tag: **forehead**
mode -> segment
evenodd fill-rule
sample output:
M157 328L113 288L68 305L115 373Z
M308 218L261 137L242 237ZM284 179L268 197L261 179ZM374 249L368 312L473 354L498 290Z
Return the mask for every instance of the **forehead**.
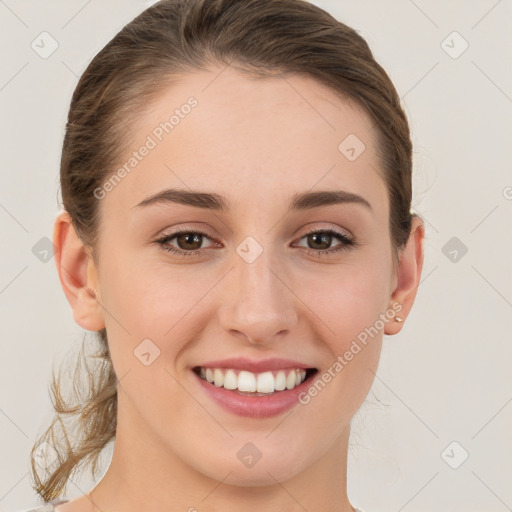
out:
M271 193L275 199L314 188L341 188L356 193L366 190L366 195L383 195L383 183L376 171L378 164L376 153L374 128L370 118L362 108L344 98L329 87L308 76L296 75L256 78L229 67L182 74L152 102L132 126L133 141L122 165L144 145L152 147L131 168L121 187L117 187L110 195L127 208L164 187L230 191L234 202L242 195L247 200L260 201Z

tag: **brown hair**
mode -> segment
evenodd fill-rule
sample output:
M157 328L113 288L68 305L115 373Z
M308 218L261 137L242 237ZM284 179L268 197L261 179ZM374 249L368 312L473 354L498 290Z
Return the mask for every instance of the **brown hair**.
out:
M93 59L81 77L72 97L63 145L60 173L63 206L71 216L75 230L96 261L98 256L96 249L101 210L94 192L114 171L132 140L130 130L149 102L172 83L172 78L180 74L217 65L230 65L242 72L264 77L292 73L308 75L363 107L377 126L377 149L390 201L390 235L395 254L407 241L411 227L411 197L412 147L407 119L400 105L400 99L388 75L375 60L366 42L356 31L340 22L323 10L303 0L162 0L144 11L122 29ZM106 330L98 330L100 368L93 370L86 364L88 384L84 397L80 393L80 371L74 373L75 400L67 402L60 393L60 379L51 379L55 419L31 450L31 463L36 491L46 502L61 495L72 473L86 462L93 462L93 476L100 451L116 436L117 400L117 380L110 358ZM55 464L44 480L40 478L35 460L43 445L51 446ZM78 435L72 443L62 416L76 418ZM83 349L78 356L85 361Z

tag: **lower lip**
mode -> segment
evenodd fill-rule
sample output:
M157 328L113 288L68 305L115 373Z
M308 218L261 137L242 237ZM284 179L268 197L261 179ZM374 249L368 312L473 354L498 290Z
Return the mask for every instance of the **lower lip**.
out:
M222 387L219 387L201 378L193 370L192 373L202 387L213 400L223 408L228 411L239 416L255 418L264 418L276 416L290 409L299 403L298 395L307 389L311 384L310 377L299 385L290 390L277 391L267 396L252 396L239 394L235 391L228 390Z

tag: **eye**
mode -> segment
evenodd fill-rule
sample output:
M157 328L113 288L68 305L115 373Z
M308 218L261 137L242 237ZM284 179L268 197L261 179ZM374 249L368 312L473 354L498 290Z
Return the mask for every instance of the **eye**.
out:
M167 252L183 256L193 256L202 255L205 251L201 248L204 238L211 240L207 233L200 231L185 228L181 228L154 241ZM338 252L352 248L356 246L354 239L349 238L345 233L332 229L319 229L310 231L299 240L306 239L307 244L313 246L305 252L315 256L328 256ZM341 242L332 248L328 248L336 238ZM178 247L169 243L174 240Z
M156 240L156 243L160 245L162 249L168 252L185 256L198 255L204 252L200 247L202 244L203 238L210 238L207 234L201 231L180 228L174 232L166 235L161 238ZM173 246L168 244L175 239L178 247Z
M306 243L313 246L307 252L316 256L326 256L346 250L350 249L356 245L354 240L350 238L343 232L332 229L318 229L309 232L300 239L306 239ZM337 239L341 242L333 248L329 248L334 239Z

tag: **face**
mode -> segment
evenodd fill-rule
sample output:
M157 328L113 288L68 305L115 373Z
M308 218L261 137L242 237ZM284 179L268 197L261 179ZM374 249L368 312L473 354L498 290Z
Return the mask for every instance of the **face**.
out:
M97 268L97 296L102 308L113 364L119 381L119 432L131 439L144 439L145 449L214 479L229 474L227 482L237 485L262 485L287 480L339 449L351 419L366 397L378 364L383 331L382 315L391 309L390 297L396 281L389 229L389 198L379 169L372 123L363 111L313 79L305 77L254 79L229 68L187 74L163 92L132 128L133 143L123 162L126 171L99 192L101 215ZM215 195L190 204L175 193L159 200L141 202L169 189ZM341 190L337 201L325 201L324 195L297 202L300 195ZM293 388L305 371L293 382L292 370L307 370L306 381ZM261 390L257 392L224 389L230 387Z

